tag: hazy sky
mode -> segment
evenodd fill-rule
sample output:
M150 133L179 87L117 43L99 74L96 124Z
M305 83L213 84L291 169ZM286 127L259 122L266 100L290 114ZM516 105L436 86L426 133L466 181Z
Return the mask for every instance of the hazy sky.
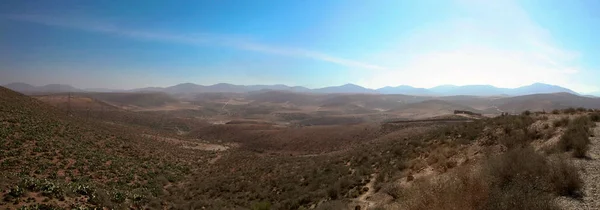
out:
M591 0L581 1L547 0L532 1L442 0L371 1L355 0L250 0L162 1L140 0L118 1L35 1L5 0L0 2L0 83L24 82L36 85L63 83L82 88L102 87L111 88L129 88L149 86L167 86L185 82L208 84L224 82L238 84L281 84L319 87L353 83L371 88L404 85L431 87L443 84L489 84L501 87L514 87L540 82L563 86L581 92L600 91L600 1Z

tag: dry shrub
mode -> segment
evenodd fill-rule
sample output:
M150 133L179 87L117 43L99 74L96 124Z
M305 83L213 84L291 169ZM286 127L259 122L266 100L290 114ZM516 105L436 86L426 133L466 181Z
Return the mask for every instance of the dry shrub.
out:
M563 117L558 120L553 121L553 126L556 127L562 127L568 125L570 121L568 117Z
M457 170L457 171L447 175L441 175L430 180L420 179L414 181L412 186L406 190L402 191L399 198L406 209L417 210L470 210L481 209L485 204L488 199L488 185L484 179L480 179L481 176L479 172L465 167Z
M497 210L556 210L560 209L553 201L553 199L551 195L540 192L530 188L525 188L513 185L500 191L496 188L490 193L490 197L489 202L485 207L480 209Z
M387 184L383 185L380 191L386 194L391 196L393 199L394 200L399 199L402 194L402 192L398 184L396 183L385 183Z
M519 190L524 193L528 192L535 193L550 193L556 195L561 195L577 197L582 186L582 181L579 176L577 169L567 162L558 158L548 158L534 151L532 147L528 146L523 148L517 148L509 151L504 154L494 157L487 161L483 167L486 171L491 184L495 188L505 192L510 191ZM530 194L521 194L525 196Z
M585 157L587 152L589 149L590 139L589 141L590 129L594 124L588 117L582 117L577 118L570 124L565 132L561 137L559 141L557 146L559 151L573 151L574 157L583 158Z
M583 181L580 176L577 168L565 160L565 158L556 157L549 160L550 166L550 183L553 185L555 193L562 196L567 196L577 198L582 196Z
M552 138L554 136L554 132L553 130L549 130L545 132L544 133L543 138L544 140L548 140Z
M348 209L348 205L346 202L338 200L331 200L333 201L328 201L321 204L316 207L315 210L326 210L343 209Z
M271 209L271 204L268 202L263 201L261 202L256 202L252 204L252 208L250 209L255 210L267 210Z
M531 147L515 148L501 155L489 158L478 168L474 166L457 168L456 171L427 180L419 180L401 194L406 209L423 210L462 209L466 210L485 209L495 210L514 209L540 210L559 209L554 202L554 196L561 195L576 197L581 195L580 191L582 187L582 181L578 174L578 170L565 161L558 159L550 159L537 153Z
M565 109L562 111L564 114L571 114L569 115L573 114L576 114L578 112L577 109L576 109L572 107Z
M532 129L527 129L527 127L524 127L524 128L516 130L512 130L508 133L505 133L505 135L499 138L499 143L503 144L504 145L508 148L523 147L523 146L528 144L533 140L538 138L542 136L541 135L540 133Z
M549 170L550 169L545 157L536 153L530 146L525 148L518 148L511 150L504 154L490 159L484 164L483 169L490 185L489 198L484 209L556 209L552 203L552 197L548 192L552 192L552 185L548 182Z
M595 113L591 113L590 116L590 120L594 122L600 122L600 113L598 112L593 112Z

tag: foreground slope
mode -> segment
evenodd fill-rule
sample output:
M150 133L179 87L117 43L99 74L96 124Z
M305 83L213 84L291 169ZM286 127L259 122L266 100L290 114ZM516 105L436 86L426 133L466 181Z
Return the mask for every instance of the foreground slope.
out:
M97 206L121 209L130 206L140 208L147 205L160 206L155 197L162 195L163 186L180 179L190 169L183 158L194 160L198 155L174 148L166 150L160 148L173 148L164 142L148 140L140 137L139 130L92 121L84 121L75 117L68 117L56 109L39 101L4 88L0 88L0 178L0 185L3 208L15 208L32 205L59 208L75 208Z

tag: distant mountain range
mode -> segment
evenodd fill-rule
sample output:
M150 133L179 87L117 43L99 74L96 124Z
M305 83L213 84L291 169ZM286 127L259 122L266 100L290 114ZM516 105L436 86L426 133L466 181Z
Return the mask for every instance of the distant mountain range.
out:
M515 88L500 88L489 85L468 85L464 86L444 85L435 87L427 90L433 95L443 95L447 96L452 95L473 95L478 96L501 95L510 95L508 96L527 95L533 94L552 93L565 92L573 94L578 94L576 92L566 88L554 85L545 84L541 83L534 83L534 84L526 86Z
M389 86L377 89L378 92L382 94L396 94L415 95L435 95L435 92L428 90L430 89L412 87L412 86L403 85L401 86L393 87L389 87Z
M82 90L76 88L69 85L59 84L52 84L41 86L35 86L24 83L10 83L12 84L2 85L5 87L13 90L18 92L27 93L46 93L67 92L82 92Z
M192 83L184 83L168 87L150 87L128 90L104 89L79 89L69 85L57 84L53 84L42 86L34 86L24 83L12 83L3 86L16 91L29 94L44 93L69 92L163 92L171 94L188 94L210 92L221 92L242 93L266 90L288 91L292 92L311 93L334 93L347 94L351 93L372 94L399 94L410 95L433 96L448 96L461 95L484 96L514 96L535 94L554 93L564 92L579 95L580 94L566 88L554 85L539 83L535 83L531 85L514 88L500 88L489 85L469 85L463 86L447 85L443 85L427 89L425 88L417 88L405 85L394 87L385 87L377 89L370 89L353 84L349 84L313 89L300 86L289 86L280 84L274 85L236 85L225 83L205 86Z
M351 84L347 84L340 86L336 86L321 88L312 90L312 92L319 93L361 93L376 94L379 92L376 90L370 89L362 87L357 85Z
M585 95L595 97L600 97L600 91L596 92L593 92L585 94Z

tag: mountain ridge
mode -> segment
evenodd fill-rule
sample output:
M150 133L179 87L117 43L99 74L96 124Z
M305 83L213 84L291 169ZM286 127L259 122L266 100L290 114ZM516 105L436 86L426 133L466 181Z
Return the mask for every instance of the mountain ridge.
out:
M281 84L269 85L238 85L227 83L219 83L211 85L201 85L193 83L181 83L176 85L165 87L148 87L125 90L98 88L79 89L69 85L61 84L52 84L41 86L35 86L20 82L7 84L3 86L16 91L29 94L42 93L71 92L163 92L171 94L188 94L208 92L220 92L243 93L264 90L290 91L295 92L329 94L396 94L430 96L449 96L460 95L483 96L513 96L548 93L557 93L564 92L579 95L583 95L567 88L555 85L540 83L535 83L528 85L515 88L501 88L490 85L466 85L462 86L452 85L442 85L431 88L418 88L406 85L395 86L395 87L388 86L376 89L367 88L354 84L350 83L338 86L332 86L312 89L301 86L290 86Z

